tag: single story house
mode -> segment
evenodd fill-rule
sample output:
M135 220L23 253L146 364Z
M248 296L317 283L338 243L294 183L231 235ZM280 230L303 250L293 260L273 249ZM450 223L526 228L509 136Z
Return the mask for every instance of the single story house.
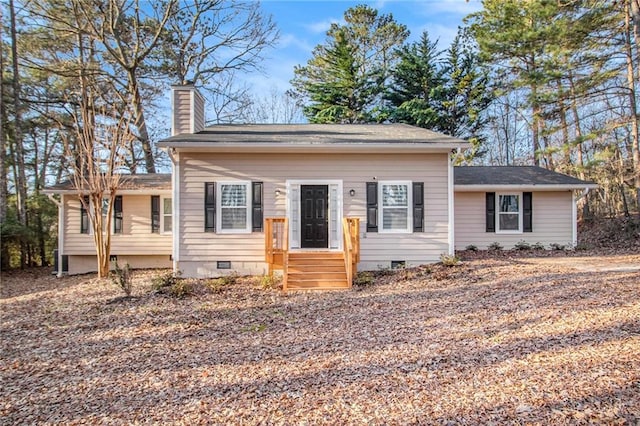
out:
M452 157L469 146L466 141L404 124L357 125L204 125L204 100L192 86L175 86L172 93L172 136L157 144L168 152L174 169L171 175L131 176L128 181L137 188L122 188L121 234L113 237L112 254L136 267L169 266L189 277L210 277L234 271L241 274L261 274L282 268L285 288L341 288L350 286L354 271L437 262L442 254L451 254L472 244L482 249L497 241L507 249L521 240L545 244L576 244L576 193L596 186L591 183L535 167L453 167ZM92 239L82 233L82 214L77 194L65 186L49 188L49 192L61 194L59 256L66 256L69 274L89 271Z

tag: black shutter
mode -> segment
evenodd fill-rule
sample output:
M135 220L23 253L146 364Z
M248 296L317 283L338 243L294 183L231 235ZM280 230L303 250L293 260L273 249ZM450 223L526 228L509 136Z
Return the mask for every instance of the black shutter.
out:
M486 232L495 232L495 192L486 192Z
M523 192L523 232L532 232L532 192Z
M413 232L424 232L424 182L413 182Z
M263 232L263 182L252 182L252 232Z
M367 212L367 232L378 232L378 182L366 182Z
M205 185L205 228L205 232L216 232L216 215L215 182L206 182Z
M83 234L89 234L89 221L88 212L86 207L88 207L90 202L89 197L83 197L84 202L80 201L80 213L81 217L80 222L81 227L80 232Z
M117 195L114 200L113 210L114 228L114 234L121 234L123 226L123 207L122 202L123 204L122 195Z
M160 196L151 196L151 233L160 233Z

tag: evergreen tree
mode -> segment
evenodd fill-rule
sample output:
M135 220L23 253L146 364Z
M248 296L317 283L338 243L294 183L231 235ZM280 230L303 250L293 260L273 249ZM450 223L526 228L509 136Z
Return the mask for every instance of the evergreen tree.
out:
M353 123L378 121L382 119L383 103L382 94L396 58L396 50L404 41L408 35L406 27L396 22L391 15L378 15L377 11L365 5L360 5L345 11L345 25L333 24L327 33L327 40L325 44L316 46L310 59L305 66L296 66L294 70L295 76L291 83L305 105L304 112L309 121L323 123Z

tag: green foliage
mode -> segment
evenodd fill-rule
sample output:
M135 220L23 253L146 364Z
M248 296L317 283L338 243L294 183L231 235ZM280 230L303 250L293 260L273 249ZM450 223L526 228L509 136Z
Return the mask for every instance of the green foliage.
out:
M444 253L440 255L440 262L445 266L451 267L459 264L460 260L457 256Z
M294 70L295 76L291 83L300 97L305 99L304 115L313 123L352 123L373 122L382 119L378 114L383 114L381 106L384 83L388 76L396 57L395 49L401 45L409 34L406 27L397 23L391 15L379 15L377 11L363 4L346 10L344 17L345 24L332 24L327 34L327 43L315 47L311 58L305 66L296 66Z
M520 240L514 245L514 249L516 250L523 251L527 251L532 249L531 245L527 242L523 240Z
M180 273L175 274L171 271L168 271L152 278L151 282L153 287L158 294L163 294L178 298L182 298L193 294L193 286L190 281L179 277Z
M207 279L206 284L207 288L212 292L217 294L222 292L228 287L232 285L236 284L239 277L235 272L230 274L215 278Z
M471 244L467 246L466 245L465 250L470 251L477 251L478 249L479 248L475 245Z
M420 41L402 47L399 51L400 59L392 74L392 82L385 95L390 103L390 120L418 126L469 140L474 148L467 154L469 158L481 155L481 145L484 140L481 131L486 123L486 114L482 113L493 99L493 92L488 88L488 72L480 63L471 39L466 31L460 30L447 52L437 51L437 43L430 40L427 31L422 34Z
M551 243L550 246L551 249L555 251L564 251L566 248L566 246L562 244L556 243Z
M111 280L113 284L114 284L124 292L126 297L130 297L132 293L133 287L133 283L129 264L127 263L121 268L116 260L114 263L114 268L111 272Z
M368 271L359 271L353 279L353 285L356 287L367 287L373 285L375 281L374 274Z
M488 246L488 250L493 251L500 251L504 248L503 247L500 243L496 241L497 242L493 242Z
M530 247L534 250L543 250L545 249L544 244L541 243L541 242L537 242Z
M269 275L267 274L260 277L260 287L264 290L270 290L278 288L280 285L280 278L274 275Z

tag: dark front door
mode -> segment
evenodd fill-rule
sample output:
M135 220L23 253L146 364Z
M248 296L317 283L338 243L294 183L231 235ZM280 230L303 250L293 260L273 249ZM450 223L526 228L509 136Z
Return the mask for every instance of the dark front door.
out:
M302 233L301 244L301 248L328 248L328 185L301 185L301 227Z

